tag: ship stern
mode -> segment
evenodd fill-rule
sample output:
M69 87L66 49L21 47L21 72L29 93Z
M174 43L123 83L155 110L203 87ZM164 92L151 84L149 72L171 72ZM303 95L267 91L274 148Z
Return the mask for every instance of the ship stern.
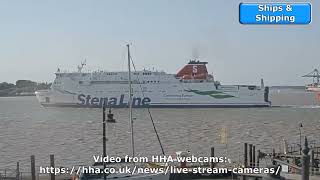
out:
M51 103L51 98L52 94L51 90L39 90L35 92L35 94L38 100L41 105L46 105Z

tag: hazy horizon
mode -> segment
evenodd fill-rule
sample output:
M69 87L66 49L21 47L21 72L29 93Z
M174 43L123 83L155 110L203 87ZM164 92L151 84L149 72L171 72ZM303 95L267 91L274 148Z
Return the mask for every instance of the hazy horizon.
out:
M175 73L191 59L198 55L199 60L209 62L208 71L214 74L215 78L225 84L260 84L260 78L264 79L266 85L305 85L313 80L300 77L310 72L315 68L320 68L320 57L319 12L315 11L320 8L320 1L309 1L312 5L312 22L308 25L243 25L239 23L238 10L240 1L213 1L209 0L195 1L191 0L161 1L151 1L143 0L131 1L127 0L109 1L86 1L82 0L58 1L46 1L29 0L25 1L0 1L0 21L1 25L0 34L0 82L8 82L13 83L17 80L24 79L40 82L52 82L57 68L75 70L82 60L87 59L87 68L94 70L121 71L126 70L126 44L131 43L131 53L136 66L140 71L144 68L149 69L163 70L169 73Z

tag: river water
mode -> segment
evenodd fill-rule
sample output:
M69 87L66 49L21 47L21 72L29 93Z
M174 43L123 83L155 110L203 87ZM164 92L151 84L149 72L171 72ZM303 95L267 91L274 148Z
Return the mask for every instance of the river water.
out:
M302 136L308 136L310 141L320 142L320 105L315 98L316 94L302 90L286 89L271 89L271 99L274 105L281 107L263 108L256 108L226 109L222 108L214 109L150 109L166 154L173 154L177 151L189 150L196 155L207 156L210 152L210 147L215 146L216 155L227 156L235 160L241 159L243 150L243 142L255 144L257 149L270 152L272 148L280 151L284 139L291 143L299 143L299 123L303 123ZM93 163L92 155L100 155L102 151L102 109L68 108L45 108L39 105L35 97L5 97L0 99L0 169L7 168L15 168L16 161L19 161L23 170L28 170L30 165L30 156L35 154L37 166L49 166L49 154L55 154L56 166L89 165ZM161 153L148 113L146 109L133 109L136 154L143 156L157 155ZM114 109L113 113L118 123L107 125L107 151L109 155L122 156L131 153L130 142L130 136L128 122L128 109ZM227 129L227 145L221 142L221 129Z

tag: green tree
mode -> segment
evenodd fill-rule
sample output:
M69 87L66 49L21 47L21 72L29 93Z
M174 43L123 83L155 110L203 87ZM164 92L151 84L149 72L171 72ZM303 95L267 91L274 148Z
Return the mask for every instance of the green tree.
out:
M10 83L4 82L2 83L0 83L0 90L9 89L15 87L15 85Z
M19 88L30 87L34 87L35 88L37 84L38 83L28 80L17 80L16 83L16 87Z

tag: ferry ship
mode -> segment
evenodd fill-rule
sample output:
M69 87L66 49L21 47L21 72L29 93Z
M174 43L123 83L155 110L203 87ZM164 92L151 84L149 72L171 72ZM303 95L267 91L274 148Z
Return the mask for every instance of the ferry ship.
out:
M175 74L169 74L164 72L145 70L131 72L132 98L131 105L136 108L189 108L242 107L270 107L272 103L268 100L269 88L263 86L263 80L261 80L261 86L251 85L221 85L219 81L215 81L213 75L208 73L206 66L207 62L192 60ZM104 106L109 108L126 108L129 104L128 72L108 72L104 71L88 72L83 72L84 63L82 63L75 72L63 72L59 69L55 74L55 78L49 90L40 90L35 92L37 98L42 106L71 107L77 107L100 108Z

